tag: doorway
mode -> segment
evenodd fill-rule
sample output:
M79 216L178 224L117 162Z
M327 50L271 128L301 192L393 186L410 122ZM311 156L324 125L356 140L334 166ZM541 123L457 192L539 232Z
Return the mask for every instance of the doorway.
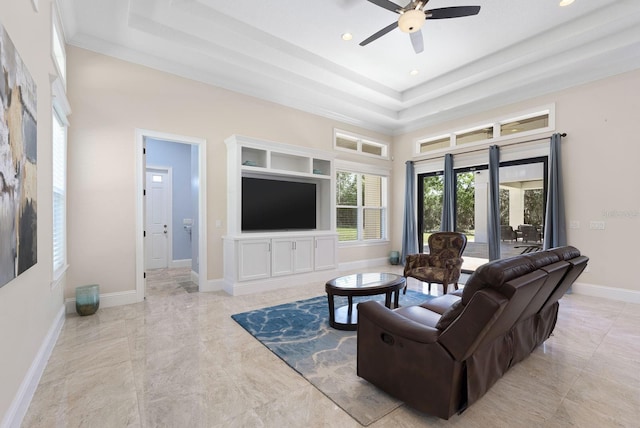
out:
M147 165L146 150L147 140L157 140L187 146L191 153L190 184L192 199L195 205L192 216L188 218L180 218L180 230L184 229L188 231L189 240L193 240L191 256L191 275L192 281L198 284L199 291L207 291L207 260L206 187L206 140L193 137L171 134L150 130L136 129L135 141L136 147L136 179L137 183L136 202L136 301L144 300L146 292L146 274L147 256L151 250L166 254L168 267L174 267L171 259L168 255L172 244L172 231L177 228L168 218L166 222L158 222L159 230L153 231L157 239L158 246L154 247L150 240L146 240L146 235L152 231L146 229L147 212L145 200L147 192L155 192L153 181L154 172L158 172L163 169L157 167L148 178L147 168L155 165ZM170 180L171 169L168 169L166 180ZM166 246L166 251L162 251L163 238ZM161 210L155 206L152 211ZM164 176L155 180L165 180ZM148 214L159 214L156 212ZM167 226L165 234L165 223Z

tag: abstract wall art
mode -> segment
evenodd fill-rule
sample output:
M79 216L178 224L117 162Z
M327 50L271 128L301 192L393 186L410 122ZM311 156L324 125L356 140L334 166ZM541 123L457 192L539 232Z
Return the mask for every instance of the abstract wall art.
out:
M2 24L0 24L0 288L34 265L37 261L37 125L36 105L37 101L36 85Z

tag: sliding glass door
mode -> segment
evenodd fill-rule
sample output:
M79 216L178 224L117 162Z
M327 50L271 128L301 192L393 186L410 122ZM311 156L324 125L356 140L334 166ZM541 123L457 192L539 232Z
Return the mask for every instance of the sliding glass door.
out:
M427 241L430 234L441 230L443 200L444 180L443 171L432 173L419 175L417 180L418 202L417 206L418 212L418 248L423 249L423 253L427 251Z
M548 169L548 157L542 157L511 162L501 163L500 171L501 229L501 258L509 257L526 252L536 251L542 247L546 204Z
M525 252L536 250L542 243L546 197L547 167L547 156L500 163L500 216L501 232L500 239L501 257L505 258ZM468 243L463 255L465 262L464 269L471 271L488 260L488 188L489 178L487 165L479 165L455 170L455 230L466 234ZM440 229L443 195L443 171L418 175L418 214L419 244L423 251L428 251L427 244L428 235Z

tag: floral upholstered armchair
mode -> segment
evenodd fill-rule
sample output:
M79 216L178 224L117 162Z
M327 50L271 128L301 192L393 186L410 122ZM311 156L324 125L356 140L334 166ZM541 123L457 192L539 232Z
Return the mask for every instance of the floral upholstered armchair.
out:
M466 246L467 239L465 234L457 232L438 232L430 235L428 239L429 254L420 253L422 254L407 255L404 270L404 277L412 277L429 284L429 292L431 289L431 283L439 283L443 285L443 294L447 293L449 283L454 285L455 289L458 290L458 282L461 272L463 260L461 256Z

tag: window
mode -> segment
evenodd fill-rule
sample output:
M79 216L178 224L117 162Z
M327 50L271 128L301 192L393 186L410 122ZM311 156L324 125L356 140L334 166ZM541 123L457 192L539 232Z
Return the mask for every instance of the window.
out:
M549 123L549 114L543 114L532 117L527 117L515 120L514 119L500 124L500 135L507 135L514 134L537 129L546 128Z
M474 142L487 140L493 138L493 126L487 126L479 129L472 130L468 131L464 131L460 133L456 134L456 145L461 145L468 144Z
M65 40L62 31L61 32L62 27L59 22L57 12L54 6L54 12L52 18L52 39L51 54L59 76L65 86L66 86L66 61Z
M53 200L52 207L53 219L52 223L53 235L52 239L53 253L52 259L53 275L53 286L57 285L67 266L66 241L67 232L66 227L67 141L67 130L68 124L67 117L72 112L66 95L66 62L65 41L56 7L54 2L52 17L52 35L51 56L58 74L51 83L52 99L52 192Z
M387 180L385 176L363 173L340 171L337 174L336 204L337 208L337 225L339 237L339 241L373 241L386 239L386 198Z
M388 144L386 143L377 142L360 137L360 136L342 131L334 130L334 145L335 149L343 151L348 151L364 155L388 159Z
M422 153L445 148L450 147L451 143L451 139L450 135L443 137L437 137L420 142L419 143L419 152Z
M419 175L418 180L418 199L421 203L418 207L418 227L421 232L419 235L419 243L426 243L430 234L441 230L441 225L443 206L444 182L442 171L432 173Z
M53 152L52 156L53 168L53 263L54 278L58 278L62 273L66 266L66 142L67 138L66 133L66 126L55 109L53 110Z
M424 155L434 152L441 152L447 149L468 145L479 145L511 138L522 137L548 131L552 131L555 127L555 110L553 105L543 108L539 108L533 111L524 112L516 116L511 115L507 117L497 119L481 125L477 124L472 128L454 130L446 134L419 139L415 142L414 155Z

